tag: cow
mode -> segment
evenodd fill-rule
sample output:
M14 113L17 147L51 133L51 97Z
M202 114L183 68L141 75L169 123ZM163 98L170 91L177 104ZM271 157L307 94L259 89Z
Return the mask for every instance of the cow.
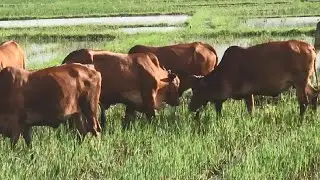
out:
M14 67L21 68L25 69L25 56L24 52L20 46L17 42L10 40L12 41L7 41L0 44L0 71L4 68L9 66Z
M74 64L68 64L55 67L51 67L40 70L29 71L21 68L7 67L0 72L0 100L0 133L7 137L11 137L11 144L13 148L18 140L21 134L25 140L27 146L31 146L31 132L32 126L48 126L56 128L62 123L65 123L68 118L71 118L78 131L83 137L89 132L96 136L100 135L101 129L97 115L100 92L101 92L101 74L92 67L88 65ZM82 118L88 120L83 123Z
M206 43L200 42L191 42L193 43L178 44L166 46L159 47L140 45L136 45L131 48L128 53L130 54L135 53L139 53L150 52L156 55L161 65L165 68L171 70L179 76L181 83L179 87L179 96L182 96L183 92L191 88L191 85L188 77L191 75L201 76L205 76L215 68L217 67L218 63L218 57L215 48L210 45Z
M127 129L130 125L133 114L137 111L144 113L150 121L155 115L155 110L161 108L164 103L166 103L172 106L179 106L179 100L178 89L180 81L177 75L174 73L161 67L157 58L153 53L144 53L126 54L100 50L86 49L80 49L74 51L67 55L62 64L67 63L93 63L96 70L100 72L102 77L102 87L100 100L105 110L114 104L121 103L126 106L126 111L122 123L123 129ZM102 130L105 126L105 122L101 122Z
M274 97L294 86L300 107L300 116L303 117L308 104L311 103L316 111L317 104L318 90L312 87L310 80L310 76L316 71L315 67L316 53L314 47L306 42L298 40L289 40L287 41L274 41L255 45L247 48L236 46L231 46L226 50L218 67L213 71L204 77L194 79L193 95L189 104L189 109L194 112L200 110L198 109L209 102L214 102L218 115L217 117L221 116L222 103L230 97L237 100L244 99L248 111L252 116L254 108L253 95L273 96Z

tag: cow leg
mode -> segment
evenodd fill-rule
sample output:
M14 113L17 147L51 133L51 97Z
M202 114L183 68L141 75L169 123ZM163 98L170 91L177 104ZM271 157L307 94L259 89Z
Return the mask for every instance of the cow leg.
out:
M214 103L217 114L217 117L221 117L222 115L222 105L223 101L215 101Z
M74 115L73 116L74 124L78 132L77 133L78 140L81 142L83 141L85 136L88 132L87 127L87 122L84 122L83 116L80 114L76 114Z
M132 121L133 123L135 116L136 112L135 114L135 110L132 106L128 106L128 104L126 107L125 116L122 122L122 126L123 130L128 129L128 127L130 127Z
M150 123L152 119L153 118L155 117L155 110L154 109L150 109L145 112L147 113L145 113L147 118Z
M32 129L31 126L30 126L26 124L27 120L27 116L26 112L24 112L19 114L19 124L22 131L22 135L26 143L29 148L32 148L31 143L32 138L31 137L31 133Z
M11 132L11 138L10 136L11 140L10 138L11 142L11 148L14 149L15 148L18 141L21 133L20 129L17 131Z
M108 106L106 109L102 103L99 103L100 109L100 122L102 131L104 129L105 129L106 120L106 116L105 112L107 108L109 108Z
M10 127L11 129L10 135L11 147L13 149L15 148L18 141L20 137L21 133L21 129L20 125L18 121L19 121L19 117L14 117L11 119L10 120L12 124L11 124L12 126Z
M26 126L25 128L24 126L23 134L23 138L24 138L26 143L28 147L32 148L31 142L32 140L31 133L32 131L31 127Z
M144 112L149 122L151 122L152 118L155 117L155 110L154 110L156 106L155 99L155 94L156 94L155 90L151 90L149 91L143 90L141 93L142 98L143 100Z
M89 100L88 98L92 96L88 96L80 98L80 105L83 115L86 117L87 121L87 126L89 131L95 136L99 136L99 132L101 132L101 129L100 124L97 119L98 119L98 103L94 103L94 102Z
M197 112L196 110L196 115L195 116L196 120L199 120L200 118L200 110L198 110Z
M312 106L312 108L315 112L317 110L318 98L319 92L315 89L313 87L310 83L311 82L308 82L306 90L307 95L310 102Z
M307 89L308 77L303 77L300 76L296 77L295 82L294 80L294 85L296 89L296 93L298 100L300 108L300 114L301 118L303 116L305 112L309 101L308 102L308 97L306 91Z
M250 115L252 116L254 111L254 99L253 94L246 96L244 99L247 109Z

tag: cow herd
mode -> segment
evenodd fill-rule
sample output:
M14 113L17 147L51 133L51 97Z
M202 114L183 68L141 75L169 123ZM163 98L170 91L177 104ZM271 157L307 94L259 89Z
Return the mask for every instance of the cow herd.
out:
M137 45L131 48L127 54L113 52L104 50L82 49L75 50L66 56L61 65L38 70L27 71L25 67L25 54L21 47L14 41L3 42L0 47L0 133L5 136L10 137L13 148L22 134L27 145L31 146L31 130L33 126L48 126L56 128L61 124L69 123L69 128L75 128L81 138L90 132L97 137L105 127L106 117L104 111L114 104L121 103L126 106L123 128L126 129L134 119L134 115L136 111L144 113L150 121L155 115L155 110L160 109L165 103L174 106L178 106L180 97L187 89L192 89L193 94L188 108L199 115L200 109L209 102L213 102L219 117L221 114L223 102L230 98L238 100L244 100L250 115L254 110L254 95L276 96L292 87L296 88L296 93L300 109L300 115L303 116L309 103L316 110L319 91L312 86L310 78L316 71L316 51L314 47L306 42L298 40L290 40L286 41L274 41L255 45L247 48L236 46L229 47L225 52L219 64L216 49L207 43L196 42L159 47ZM104 113L99 113L99 108Z

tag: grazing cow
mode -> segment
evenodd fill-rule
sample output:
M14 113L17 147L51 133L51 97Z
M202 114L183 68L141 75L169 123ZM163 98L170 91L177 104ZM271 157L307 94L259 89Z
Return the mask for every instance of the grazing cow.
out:
M21 68L25 69L25 55L22 49L19 45L19 44L14 41L5 41L7 42L3 42L0 46L0 71L4 68L9 66L14 67Z
M318 91L313 88L310 82L310 76L312 76L315 66L316 53L313 46L303 41L295 40L288 41L277 41L260 44L246 48L235 46L231 46L226 50L218 67L206 76L195 81L194 92L188 108L192 111L196 111L208 102L214 102L218 114L221 115L222 104L227 98L239 99L244 99L248 110L252 114L254 106L253 95L276 96L293 85L295 87L298 100L300 107L300 114L302 117L310 101L316 110Z
M179 97L188 89L192 86L187 76L192 75L205 76L210 72L217 66L218 62L218 57L215 49L210 45L205 43L199 42L192 42L194 43L180 44L160 47L156 47L140 45L136 45L129 50L129 54L135 53L139 53L150 52L156 55L159 61L161 66L171 70L179 76L181 83L179 87Z
M32 126L50 126L56 128L62 123L64 123L66 118L70 117L81 135L85 135L89 132L97 136L101 130L97 117L98 105L101 88L101 74L92 67L88 65L74 64L70 64L48 68L36 71L29 71L19 68L7 67L0 72L0 100L0 133L11 138L12 147L16 144L21 134L29 147L31 144L31 130ZM88 122L81 121L83 115Z
M112 105L118 103L122 103L126 105L126 114L123 121L123 128L127 128L130 122L129 116L133 115L135 111L139 111L145 113L148 119L155 116L155 109L160 109L164 101L165 102L173 106L179 105L179 100L178 89L180 81L178 77L175 74L160 67L157 57L151 53L144 53L128 54L116 53L108 51L102 51L87 49L81 49L72 52L64 59L63 63L72 63L76 62L81 63L93 63L96 70L100 72L102 77L102 87L100 100L106 109ZM101 122L101 127L104 128L106 122Z

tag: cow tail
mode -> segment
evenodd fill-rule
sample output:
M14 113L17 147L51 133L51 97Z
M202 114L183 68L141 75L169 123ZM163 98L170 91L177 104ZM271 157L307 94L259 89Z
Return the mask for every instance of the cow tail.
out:
M316 81L317 89L319 88L318 80L317 71L316 63L316 59L315 57L314 66L315 77Z
M23 69L26 69L26 64L25 66L26 60L26 59L27 58L23 57Z
M102 103L100 102L99 101L100 111L100 119L101 129L104 130L105 129L106 121L107 121L106 118L106 114L105 113L106 109Z
M216 55L216 63L214 69L218 66L218 55L214 47L209 44L205 43L204 45Z

